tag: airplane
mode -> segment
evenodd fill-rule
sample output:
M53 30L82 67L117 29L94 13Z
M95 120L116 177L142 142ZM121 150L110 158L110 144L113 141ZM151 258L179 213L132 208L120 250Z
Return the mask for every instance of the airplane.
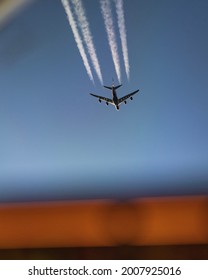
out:
M108 86L103 86L106 88L111 90L112 92L112 99L111 99L97 95L91 93L89 94L99 99L100 104L102 100L106 102L106 105L112 104L112 106L113 104L118 111L120 108L119 104L120 105L122 103L127 104L127 99L130 98L130 100L133 100L133 97L131 97L139 91L139 89L135 91L120 98L117 97L116 90L117 89L122 86L121 84L117 86L112 85L112 87Z

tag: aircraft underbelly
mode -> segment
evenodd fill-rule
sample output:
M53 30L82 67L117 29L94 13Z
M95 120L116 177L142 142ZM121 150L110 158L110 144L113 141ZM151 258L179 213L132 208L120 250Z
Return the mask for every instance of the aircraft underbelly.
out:
M119 98L115 97L113 99L114 104L117 105L118 105L118 99Z

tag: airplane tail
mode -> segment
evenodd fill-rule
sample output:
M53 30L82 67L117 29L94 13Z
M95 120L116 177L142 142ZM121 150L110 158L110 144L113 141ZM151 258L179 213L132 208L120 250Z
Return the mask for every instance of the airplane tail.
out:
M114 87L115 90L122 86L121 84L117 86L108 87L110 86L103 86L106 88L112 90Z

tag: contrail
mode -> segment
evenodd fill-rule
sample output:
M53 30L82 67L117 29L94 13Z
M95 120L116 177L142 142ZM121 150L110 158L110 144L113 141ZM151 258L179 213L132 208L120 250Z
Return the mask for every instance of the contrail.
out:
M121 75L119 58L117 45L116 40L114 27L113 22L112 14L109 0L100 0L102 14L103 16L109 44L113 60L116 72L119 82L121 82Z
M78 28L76 23L72 12L71 9L69 2L66 0L61 0L64 8L67 15L68 20L72 30L74 37L75 40L79 51L83 61L85 67L88 75L91 81L94 83L94 81L90 66L88 60L87 55L86 55L82 40L79 34Z
M90 55L94 68L101 83L102 84L103 84L103 80L100 67L97 56L95 47L94 46L92 37L89 25L87 18L85 14L85 11L81 0L72 0L72 2L74 6L75 12L77 16L79 25L85 42L88 50L89 55Z
M121 42L123 56L125 68L126 74L129 81L130 71L129 61L128 54L127 39L126 34L125 21L123 5L123 0L114 0L116 6L116 10L118 23L119 30Z

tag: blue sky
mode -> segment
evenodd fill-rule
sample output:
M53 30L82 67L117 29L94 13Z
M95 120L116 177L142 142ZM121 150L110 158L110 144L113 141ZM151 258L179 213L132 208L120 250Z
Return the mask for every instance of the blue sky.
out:
M110 97L110 92L102 87L94 71L95 87L89 79L81 59L63 8L59 0L44 0L35 2L22 12L0 32L0 125L1 129L0 146L0 201L17 201L34 200L136 197L148 195L197 194L208 194L208 90L208 39L207 35L208 25L208 2L204 0L189 0L161 1L139 0L124 1L130 68L130 82L126 78L117 26L116 28L122 74L122 85L117 94L121 96L139 88L141 92L118 111L112 106L98 103L96 99L90 96L89 92ZM98 1L84 1L85 7L105 84L110 85L116 76Z

